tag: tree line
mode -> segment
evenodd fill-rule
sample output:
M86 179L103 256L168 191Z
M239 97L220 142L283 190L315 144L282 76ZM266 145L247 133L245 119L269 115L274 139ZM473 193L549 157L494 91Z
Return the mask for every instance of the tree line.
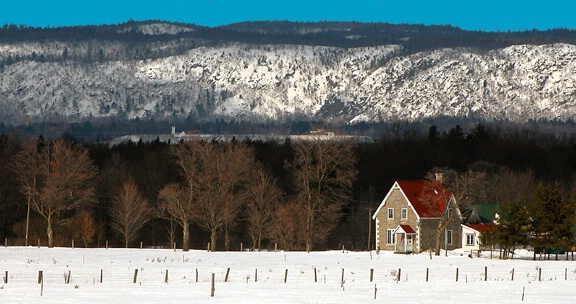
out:
M276 21L245 22L217 27L209 27L156 20L138 22L131 20L125 23L114 25L93 25L43 28L12 24L4 24L0 29L0 42L10 43L59 41L68 42L71 47L80 43L87 43L93 46L93 55L79 54L74 50L70 49L58 56L47 54L21 54L1 63L7 65L24 60L51 61L62 62L68 59L89 62L116 60L141 60L159 58L176 55L201 46L219 46L232 42L262 45L271 44L283 44L325 46L351 48L387 45L402 45L406 54L443 48L467 47L482 50L491 50L521 44L576 43L576 37L573 30L567 29L535 30L516 32L496 32L468 31L448 25L399 24L348 22L298 22ZM137 28L154 23L167 23L187 29L178 33L149 35L142 32ZM120 44L119 49L112 52L107 50L110 44ZM161 49L161 51L151 51L151 49Z
M482 204L497 204L496 213L488 216L495 216L494 222L485 222L481 224L491 224L486 231L482 231L480 237L484 250L499 249L501 259L513 258L515 249L526 248L533 249L534 259L540 254L556 254L572 252L576 249L576 180L548 182L539 181L531 169L515 172L509 169L484 162L478 162L468 168L467 172L457 172L448 168L435 168L426 174L427 186L431 195L421 197L423 203L434 207L441 199L445 205L452 194L455 199L455 205L460 212L450 207L446 211L438 210L434 216L439 219L435 233L436 240L426 245L439 256L442 244L440 239L446 228L457 219L462 218L464 224L479 224L479 218L470 216L474 209L478 210ZM439 183L436 176L441 171L443 182Z
M245 143L236 141L184 141L172 146L156 143L165 162L155 164L167 168L141 172L137 176L125 169L127 165L118 154L112 154L109 164L99 171L89 156L89 149L80 144L60 139L50 141L40 137L24 142L15 150L7 167L13 177L13 186L19 193L27 209L35 212L34 226L44 222L48 247L58 244L54 226L68 226L73 235L61 234L60 239L79 237L88 247L99 230L110 228L125 247L133 246L145 224L154 218L161 219L168 229L170 244L176 242L176 225L180 227L182 248L186 251L190 249L191 225L209 234L210 250L216 250L219 235L224 235L224 249L230 249L230 233L243 224L254 249L261 249L263 239L276 242L286 249L314 249L314 244L323 243L339 221L343 205L349 200L355 176L355 160L350 143L330 142L298 142L292 144L293 158L284 164L292 184L291 193L284 192L262 163L256 160L254 150ZM137 179L150 179L147 190L138 185ZM26 236L32 222L26 220ZM152 161L144 157L143 162Z
M559 183L547 185L539 183L533 187L533 192L522 195L516 199L503 202L499 208L499 216L493 229L483 233L482 238L483 242L492 249L497 245L500 249L500 257L506 259L514 256L514 250L518 248L527 247L533 248L533 259L537 259L538 253L540 260L544 254L550 260L550 255L554 254L557 260L559 254L564 253L574 252L576 244L576 191L573 184L569 190Z
M390 128L374 141L349 143L333 142L257 141L246 140L166 143L157 140L149 143L129 142L114 146L98 143L79 142L69 135L59 139L35 138L23 141L7 134L0 136L0 236L17 245L31 244L40 239L55 246L68 245L71 239L80 240L86 246L101 246L108 240L112 246L133 247L142 242L147 246L177 246L185 248L205 248L209 242L212 250L238 249L240 242L254 248L269 248L275 243L285 250L307 250L345 247L357 249L372 247L374 231L369 231L371 216L395 180L423 179L432 168L439 167L456 177L451 186L462 204L501 203L504 209L510 201L527 207L539 182L544 187L556 187L565 198L573 188L576 163L576 141L571 136L557 137L531 129L507 130L479 124L467 130L457 125L442 132L435 124L422 133L411 125L399 125ZM508 221L505 214L502 210L502 221Z

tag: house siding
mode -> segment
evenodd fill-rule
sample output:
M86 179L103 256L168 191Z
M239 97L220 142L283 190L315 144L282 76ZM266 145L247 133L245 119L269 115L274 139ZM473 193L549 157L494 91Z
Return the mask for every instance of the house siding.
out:
M396 229L400 225L409 225L416 230L417 217L414 211L409 206L406 200L399 189L393 189L392 192L384 203L383 207L376 216L377 224L377 250L395 250L395 244L387 244L387 229ZM388 219L388 208L394 208L394 219ZM402 208L407 208L407 219L401 219L402 212ZM403 240L397 237L396 240L397 244L403 248ZM414 242L414 249L418 248Z
M447 245L447 249L449 250L453 250L459 248L461 248L461 236L462 232L461 225L461 220L459 219L455 219L450 222L450 223L447 228L447 230L451 230L452 232L452 243ZM442 243L443 245L443 241L442 239Z
M465 251L469 252L473 250L478 250L480 249L479 242L480 233L477 231L463 225L462 226L462 247ZM467 240L465 235L470 234L474 235L474 244L472 245L467 245Z
M490 224L485 226L480 224L480 231L475 227L471 227L467 225L461 225L462 229L462 241L461 247L467 252L478 250L482 251L483 250L490 250L490 246L487 246L482 243L482 233L494 226ZM467 235L474 235L474 245L467 245Z
M424 251L435 248L436 236L437 229L439 224L439 219L421 219L421 231L423 231L420 236L421 244L420 251ZM461 247L461 221L457 219L451 221L448 225L445 230L452 230L452 244L446 244L446 248L449 250L453 250ZM445 243L446 233L442 231L440 243L441 243L440 249L445 249Z

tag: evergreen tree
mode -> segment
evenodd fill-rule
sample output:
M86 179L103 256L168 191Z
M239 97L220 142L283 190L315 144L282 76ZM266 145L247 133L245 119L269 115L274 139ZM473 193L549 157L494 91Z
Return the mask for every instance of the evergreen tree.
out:
M563 196L560 190L560 184L556 183L552 186L547 186L541 183L536 188L529 210L530 210L531 230L532 235L531 242L535 250L534 258L536 258L536 252L547 253L549 258L549 254L552 252L556 254L556 260L559 249L566 249L570 244L572 240L572 232L574 213L575 212L573 200Z
M493 232L496 243L500 245L501 254L500 257L506 259L511 254L512 254L517 247L528 244L529 222L529 215L525 200L518 200L506 202L500 205L500 211L496 226Z

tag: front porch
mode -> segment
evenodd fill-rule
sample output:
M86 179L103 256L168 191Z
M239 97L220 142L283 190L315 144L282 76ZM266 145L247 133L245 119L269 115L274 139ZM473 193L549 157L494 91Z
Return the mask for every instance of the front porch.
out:
M413 228L409 225L399 225L394 232L396 236L396 241L394 251L396 253L414 253L414 245L416 238L416 233Z

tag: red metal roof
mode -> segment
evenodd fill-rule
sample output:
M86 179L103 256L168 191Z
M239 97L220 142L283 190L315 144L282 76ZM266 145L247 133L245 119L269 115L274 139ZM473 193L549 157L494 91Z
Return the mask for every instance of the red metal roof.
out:
M452 196L452 192L439 181L397 181L398 184L415 210L416 213L421 217L441 217L444 212L445 212L447 203L449 202Z
M490 224L463 224L466 226L479 232L484 232L494 227L496 225Z
M410 234L414 234L416 233L414 229L409 225L399 225L404 231L406 233Z

